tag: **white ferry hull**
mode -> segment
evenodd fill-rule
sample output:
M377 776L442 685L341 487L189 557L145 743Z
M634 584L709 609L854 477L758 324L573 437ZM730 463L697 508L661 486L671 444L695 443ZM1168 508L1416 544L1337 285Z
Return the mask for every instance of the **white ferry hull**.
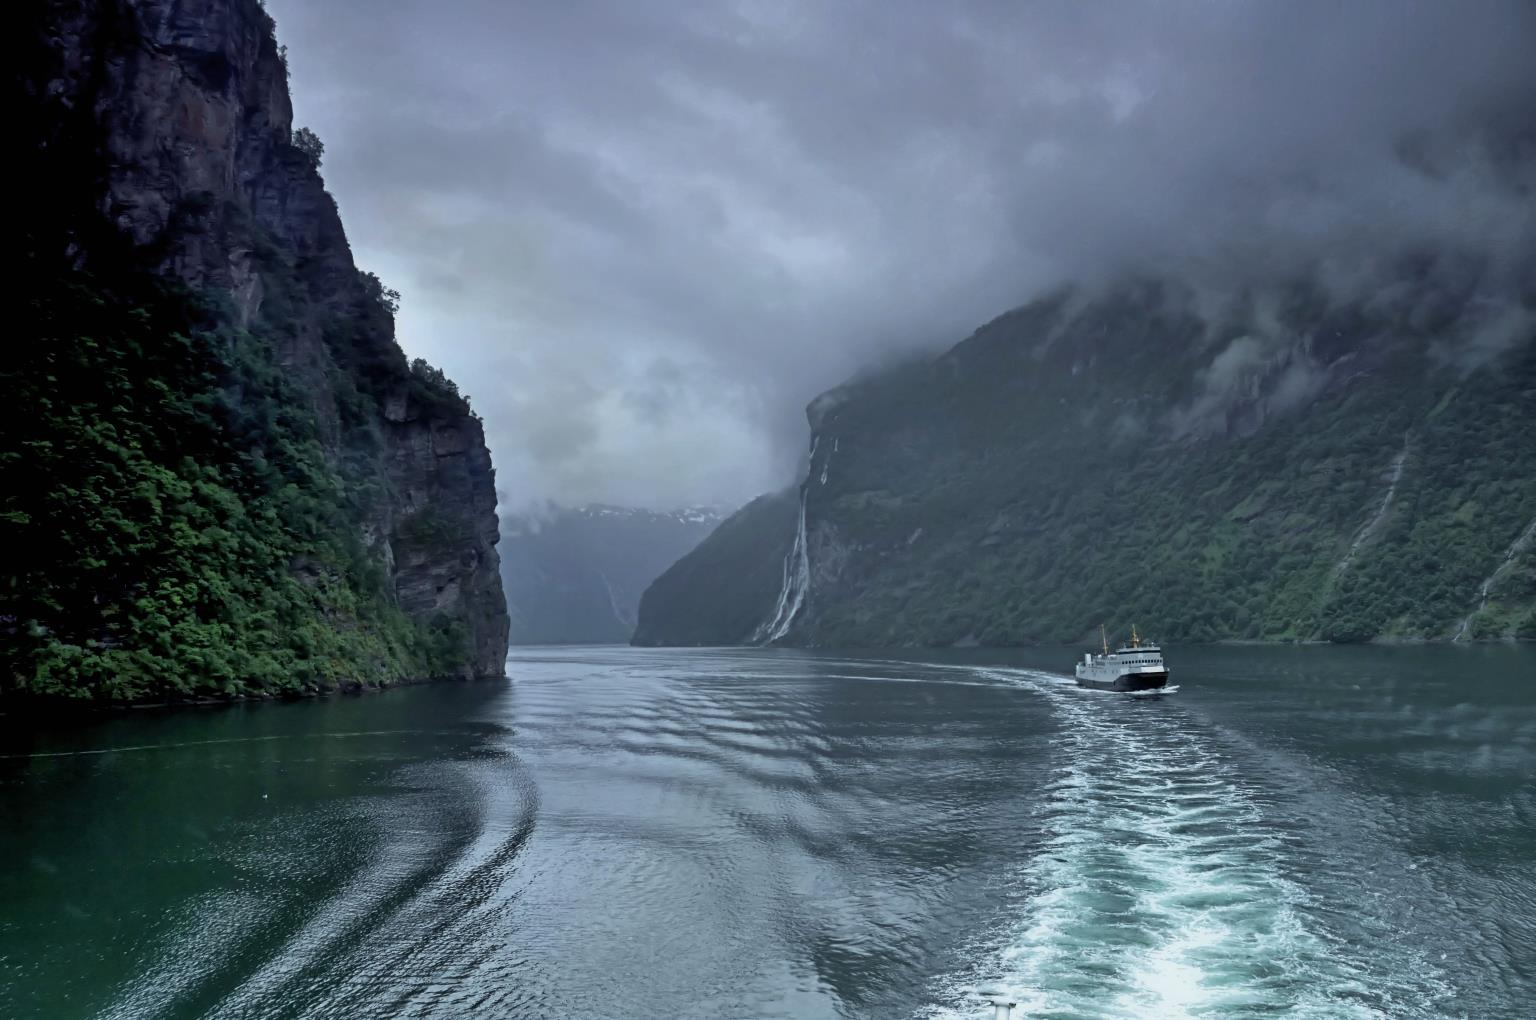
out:
M1169 674L1160 646L1154 643L1143 644L1133 626L1131 645L1122 645L1111 653L1106 639L1103 654L1087 653L1075 666L1075 674L1078 685L1087 688L1110 691L1129 692L1156 690L1167 686Z
M1113 691L1137 691L1158 689L1167 685L1169 673L1163 672L1142 672L1101 679L1078 675L1075 680L1080 687Z

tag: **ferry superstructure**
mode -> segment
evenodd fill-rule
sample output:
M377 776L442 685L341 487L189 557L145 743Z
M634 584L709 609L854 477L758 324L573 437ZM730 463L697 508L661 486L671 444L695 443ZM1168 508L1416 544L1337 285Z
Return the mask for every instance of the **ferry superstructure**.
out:
M1169 671L1163 659L1160 647L1155 644L1142 642L1133 624L1131 645L1123 645L1111 652L1101 627L1102 654L1085 653L1084 659L1076 664L1076 679L1079 686L1096 689L1118 691L1136 691L1157 689L1167 686Z

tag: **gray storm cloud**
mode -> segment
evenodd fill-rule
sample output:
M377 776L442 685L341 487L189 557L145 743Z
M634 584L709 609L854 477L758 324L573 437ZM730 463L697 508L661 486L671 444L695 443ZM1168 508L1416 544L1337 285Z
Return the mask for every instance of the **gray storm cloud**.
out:
M485 419L505 495L514 506L548 499L642 504L734 503L785 483L803 450L805 401L869 365L952 343L989 318L1055 284L1155 269L1227 287L1321 262L1342 289L1406 250L1477 253L1479 286L1521 286L1536 246L1535 6L1523 2L1185 3L1138 4L851 2L500 3L493 0L268 0L290 52L297 116L327 141L325 177L340 203L360 262L402 291L401 343L457 378Z

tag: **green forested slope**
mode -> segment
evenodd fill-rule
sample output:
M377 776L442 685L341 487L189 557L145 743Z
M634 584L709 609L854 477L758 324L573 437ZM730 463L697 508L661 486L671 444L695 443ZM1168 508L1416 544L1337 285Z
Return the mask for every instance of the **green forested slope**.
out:
M41 5L17 16L11 169L19 196L9 226L12 313L0 382L0 690L7 710L26 698L97 702L313 691L469 672L500 675L505 653L505 619L494 557L494 486L477 419L452 384L423 363L409 365L394 339L391 292L356 267L313 157L293 144L284 65L271 20L254 0L213 0L203 5L106 2ZM422 609L420 591L447 580L463 597ZM415 491L410 508L398 497L403 477Z
M1536 519L1536 340L1519 333L1497 355L1459 356L1442 342L1470 326L1342 307L1326 308L1298 290L1276 335L1256 338L1239 328L1214 329L1158 287L1131 287L1083 306L1062 295L1002 317L947 354L832 393L811 406L817 450L806 483L811 590L787 640L824 646L1075 641L1105 622L1172 640L1274 640L1536 636L1536 542L1528 542L1501 571L1506 555ZM727 585L746 569L740 549L710 540L647 594L651 640L747 640L739 621L772 615L771 597L714 609L677 600L678 577ZM759 547L783 546L783 522L761 518ZM1482 583L1496 575L1484 609Z
M17 693L131 701L149 696L291 691L452 672L465 654L451 628L414 625L392 604L384 571L362 546L358 521L371 492L366 448L355 448L355 471L326 459L308 400L286 383L274 362L272 343L221 324L215 308L123 262L100 256L92 273L71 270L36 254L25 263L15 349L0 371L5 400L0 409L0 541L8 560L0 585L5 670L0 685ZM344 396L355 404L370 399L353 389Z

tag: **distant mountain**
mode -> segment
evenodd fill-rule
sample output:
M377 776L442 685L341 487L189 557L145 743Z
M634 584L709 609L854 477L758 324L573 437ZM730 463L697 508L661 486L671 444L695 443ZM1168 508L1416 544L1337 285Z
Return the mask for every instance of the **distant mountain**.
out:
M512 620L512 644L628 643L635 626L640 595L659 574L702 541L719 522L721 514L713 508L693 507L667 512L597 504L571 508L555 508L552 513L504 520L502 538L502 573Z
M1142 633L1171 641L1536 638L1536 291L1536 254L1529 254L1522 290L1478 294L1476 266L1408 263L1393 277L1348 296L1303 283L1213 296L1169 280L1130 280L1091 291L1066 290L1000 317L946 353L832 390L810 405L809 467L798 490L750 503L658 579L644 595L635 641L640 644L775 643L842 646L1059 643L1139 623Z

